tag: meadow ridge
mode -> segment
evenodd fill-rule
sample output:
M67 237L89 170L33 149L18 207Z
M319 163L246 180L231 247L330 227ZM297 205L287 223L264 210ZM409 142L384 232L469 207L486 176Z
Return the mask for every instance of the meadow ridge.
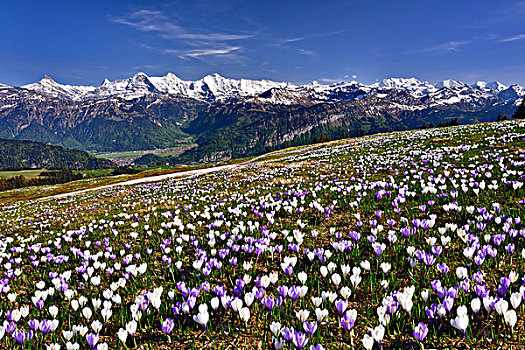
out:
M525 228L520 218L525 215L525 121L515 121L390 133L336 141L267 155L254 161L213 172L153 182L105 188L65 197L3 204L0 213L0 349L320 349L519 348L524 341L525 273Z

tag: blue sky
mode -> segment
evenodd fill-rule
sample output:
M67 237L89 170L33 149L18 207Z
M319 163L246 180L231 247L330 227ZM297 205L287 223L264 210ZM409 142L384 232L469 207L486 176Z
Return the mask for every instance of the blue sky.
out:
M99 85L105 77L111 80L128 77L140 71L156 77L171 72L184 79L194 80L215 72L227 77L276 80L303 83L315 80L326 83L354 79L367 84L388 77L413 77L433 83L449 78L472 82L480 80L525 84L525 1L488 0L466 1L339 1L335 0L315 1L253 1L247 0L143 1L7 0L0 3L1 42L0 61L0 82L13 85L22 85L38 80L46 73L61 83Z

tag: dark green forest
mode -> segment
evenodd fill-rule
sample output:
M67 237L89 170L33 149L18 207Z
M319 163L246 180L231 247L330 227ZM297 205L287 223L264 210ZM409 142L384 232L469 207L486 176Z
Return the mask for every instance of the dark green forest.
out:
M97 158L84 151L65 148L60 146L50 145L42 142L38 142L22 140L10 140L0 139L0 169L23 169L36 168L55 169L59 168L72 169L95 169L113 167L112 161Z

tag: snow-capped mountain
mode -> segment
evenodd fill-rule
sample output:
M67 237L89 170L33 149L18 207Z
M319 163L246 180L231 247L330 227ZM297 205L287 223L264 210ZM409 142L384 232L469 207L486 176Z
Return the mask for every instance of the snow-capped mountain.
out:
M63 85L56 82L51 78L46 75L40 81L30 84L21 87L26 89L34 91L40 93L44 95L66 99L79 100L85 95L95 90L95 88L90 86L79 86Z
M99 86L79 86L63 85L46 76L38 82L20 87L0 85L0 138L41 141L95 151L124 151L174 147L183 139L190 137L197 140L199 147L188 160L219 159L229 156L241 156L277 147L287 142L304 143L322 135L336 137L356 135L359 129L370 133L417 128L424 124L437 125L457 119L457 123L470 123L495 120L498 115L512 115L525 96L525 89L518 85L507 86L498 82L478 82L470 84L454 80L445 80L434 85L414 78L392 78L368 85L355 81L324 84L317 82L302 85L264 80L232 79L213 74L194 81L186 81L171 73L160 77L150 77L143 73L138 73L129 78L112 81L106 80ZM219 149L228 145L229 151Z
M507 86L498 81L490 82L479 81L472 85L472 87L480 89L480 90L489 92L492 91L499 92L504 90L508 88Z
M468 88L469 86L468 84L458 81L450 79L448 79L437 83L435 86L438 89L448 88L451 89L457 89Z
M513 98L518 99L525 95L524 88L517 85L508 87L499 82L488 82L479 81L471 85L459 81L448 79L434 85L414 78L391 78L369 85L362 84L355 81L337 83L329 85L316 82L303 85L265 80L229 79L214 73L195 81L183 80L171 73L161 77L150 77L143 73L137 73L133 77L113 81L105 80L99 87L62 85L46 76L38 82L21 87L51 97L77 101L102 99L115 97L132 100L149 96L175 96L213 103L245 99L256 100L267 103L289 105L300 103L299 101L321 102L332 101L349 101L358 100L370 95L380 98L388 96L392 91L404 91L415 98L427 101L433 106L445 105L482 99L502 98L507 101Z
M131 100L149 95L176 95L211 102L222 101L234 98L255 96L273 88L279 88L294 89L295 85L288 83L283 83L264 80L254 80L242 79L238 80L225 78L216 73L208 75L197 81L185 81L170 73L162 77L150 77L140 71L131 78L116 80L112 82L106 79L99 87L61 85L47 76L38 82L21 87L49 96L78 101L83 100L117 97Z
M427 95L438 90L434 86L427 82L422 82L414 78L391 78L389 79L385 79L378 83L374 84L374 86L385 88L405 90L415 97L422 97Z

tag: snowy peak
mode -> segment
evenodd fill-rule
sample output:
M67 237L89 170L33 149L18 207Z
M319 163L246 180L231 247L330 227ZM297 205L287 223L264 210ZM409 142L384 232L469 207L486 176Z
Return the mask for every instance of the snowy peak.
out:
M487 88L498 92L504 90L508 88L507 86L503 84L498 81L494 81L494 82L487 83Z
M174 96L194 99L211 103L230 101L241 99L256 99L266 103L293 104L303 101L315 101L319 103L325 101L350 101L359 100L369 95L381 98L395 95L401 98L400 91L413 97L431 105L441 105L498 99L505 102L513 102L525 96L525 89L519 85L506 86L499 82L489 82L479 81L471 85L455 80L445 80L435 85L413 78L390 78L374 84L367 85L356 82L340 82L329 85L322 84L315 81L304 85L295 85L291 83L265 80L235 79L226 78L217 73L209 74L198 80L186 81L171 73L158 77L150 77L141 71L130 78L111 81L105 79L99 87L62 85L46 75L40 81L21 87L41 94L62 99L79 101L103 99L113 97L132 100L152 95L165 96Z
M258 95L273 88L283 88L292 87L293 84L276 82L265 80L254 80L242 79L238 80L225 78L216 73L208 75L197 82L202 84L204 90L211 92L210 93L217 99L222 100L237 97L246 97Z
M37 92L46 95L59 98L78 100L84 95L94 90L96 88L89 86L79 86L63 85L58 83L48 76L46 74L41 80L35 83L29 84L21 87L23 88Z
M488 83L483 81L479 81L474 84L471 86L478 89L482 91L492 91L499 92L504 90L508 88L507 86L498 81L490 82Z
M422 82L415 78L392 78L383 80L378 84L376 86L384 88L399 89L404 90L408 92L412 95L416 97L422 97L427 95L432 92L436 91L436 88L428 82Z
M435 87L439 89L445 88L454 89L468 87L468 86L469 85L459 81L448 79L446 80L444 80L436 84Z
M91 94L87 94L84 98L87 99L115 97L120 97L126 99L130 99L139 98L148 94L156 92L156 89L145 73L139 72L130 78L111 82L106 79L103 84L95 89Z

